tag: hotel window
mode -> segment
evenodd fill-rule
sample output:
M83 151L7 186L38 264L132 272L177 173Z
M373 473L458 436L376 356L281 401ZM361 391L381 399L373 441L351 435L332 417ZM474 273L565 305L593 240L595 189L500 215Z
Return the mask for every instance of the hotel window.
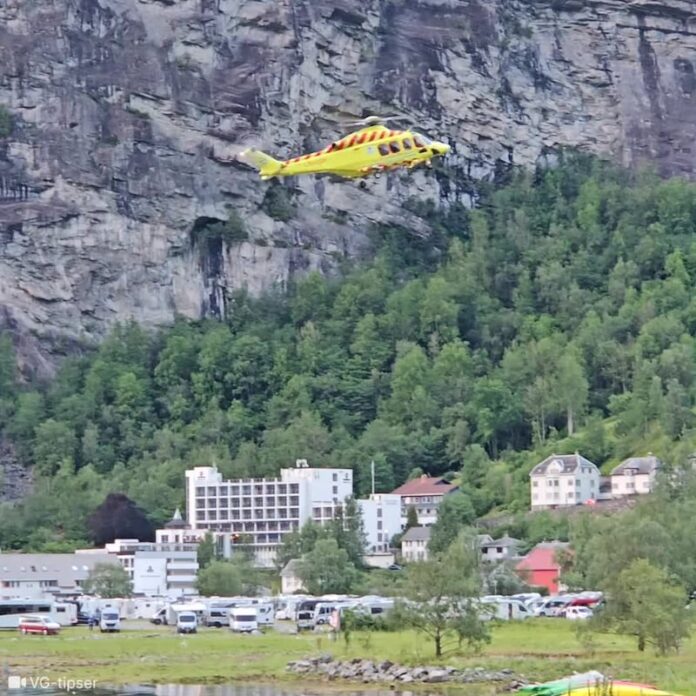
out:
M199 496L204 496L205 494L205 488L203 487L197 487L196 490L196 495Z
M217 494L217 487L208 486L207 493L210 496L216 496Z

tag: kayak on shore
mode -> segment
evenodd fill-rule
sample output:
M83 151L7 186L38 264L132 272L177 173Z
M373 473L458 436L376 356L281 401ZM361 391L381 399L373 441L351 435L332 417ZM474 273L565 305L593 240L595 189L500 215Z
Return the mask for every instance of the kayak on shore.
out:
M663 691L652 685L620 680L609 679L599 672L595 671L585 672L549 682L521 687L517 692L529 696L679 696L669 692Z

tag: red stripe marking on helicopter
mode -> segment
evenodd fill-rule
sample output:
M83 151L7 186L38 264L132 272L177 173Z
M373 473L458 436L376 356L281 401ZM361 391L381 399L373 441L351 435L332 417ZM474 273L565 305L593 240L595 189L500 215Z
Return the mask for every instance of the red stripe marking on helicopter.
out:
M369 141L369 142L373 142L378 136L378 131L374 131L374 132L370 134Z
M350 140L347 146L350 147L352 147L355 143L357 139L357 136L354 135Z

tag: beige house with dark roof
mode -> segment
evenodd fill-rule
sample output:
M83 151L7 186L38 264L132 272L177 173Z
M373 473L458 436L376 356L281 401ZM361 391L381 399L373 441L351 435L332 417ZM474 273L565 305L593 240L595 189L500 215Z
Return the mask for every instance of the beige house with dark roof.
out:
M431 527L418 526L412 527L406 531L402 538L402 557L405 562L415 562L428 560L428 545L431 535Z
M611 489L612 497L617 498L633 495L647 494L653 491L658 471L663 464L655 455L649 454L647 456L627 458L611 472Z
M534 467L530 473L531 485L531 510L537 510L578 505L597 500L600 490L600 472L596 465L576 452L570 455L557 455L553 454Z
M445 496L456 491L458 487L446 481L440 477L431 477L423 475L405 483L393 491L392 495L401 496L401 527L405 527L407 521L409 508L413 507L417 513L419 526L431 526L436 522L438 507Z

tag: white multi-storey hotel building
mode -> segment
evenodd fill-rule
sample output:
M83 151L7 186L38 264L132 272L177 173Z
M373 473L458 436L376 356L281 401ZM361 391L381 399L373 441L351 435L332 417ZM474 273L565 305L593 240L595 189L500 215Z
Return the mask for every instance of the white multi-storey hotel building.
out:
M186 505L188 522L193 530L209 531L222 537L224 547L239 536L254 549L257 562L261 565L272 565L276 549L285 534L300 527L310 519L320 523L332 519L353 491L353 471L348 469L309 468L305 460L298 460L295 468L281 469L280 478L224 480L217 467L197 467L186 471Z

